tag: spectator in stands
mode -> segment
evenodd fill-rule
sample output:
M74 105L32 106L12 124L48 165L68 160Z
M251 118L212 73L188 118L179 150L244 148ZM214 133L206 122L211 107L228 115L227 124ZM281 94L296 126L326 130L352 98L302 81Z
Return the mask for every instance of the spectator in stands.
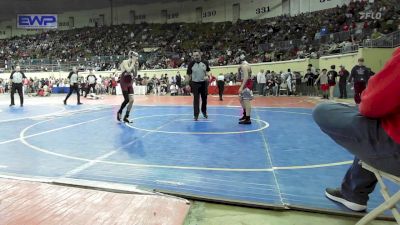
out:
M298 95L304 95L305 89L305 81L303 85L302 78L302 77L300 73L301 72L294 72L295 89L295 94Z
M263 69L261 69L261 71L257 74L257 78L258 90L259 95L265 95L264 90L266 83L266 75ZM269 73L269 71L266 72Z
M153 86L152 88L154 96L155 95L160 95L161 90L160 89L160 81L156 76L155 74L151 80L151 82Z
M171 97L172 96L177 96L178 94L178 85L177 87L176 83L171 83L170 88Z
M41 64L64 63L78 60L80 64L87 63L94 63L90 66L101 70L110 70L117 67L115 57L106 60L98 56L114 56L123 57L127 55L128 49L119 43L132 43L138 50L153 44L156 50L151 53L143 53L142 69L158 69L186 67L188 62L189 50L193 45L203 43L214 47L206 47L204 53L210 60L210 65L220 65L235 64L235 55L240 51L245 51L254 62L287 60L299 57L308 57L316 58L324 54L352 50L353 45L371 35L373 29L382 34L395 30L399 23L396 19L399 15L399 10L388 10L398 3L394 0L386 0L363 3L356 1L344 6L293 16L281 16L266 19L241 21L233 24L228 22L196 24L168 24L162 25L145 23L134 26L123 25L90 27L61 31L48 31L43 33L11 38L13 39L0 40L0 60L5 60L9 66L16 59L20 60L22 55L29 55L29 59L24 56L26 64L39 59L45 61ZM383 9L383 20L374 20L370 18L356 26L358 14L368 8L378 10ZM331 45L323 46L314 42L318 38L322 44L333 41ZM334 32L342 31L344 26L350 31L338 34ZM353 34L355 38L348 38L354 30L358 30ZM119 35L120 30L126 31L126 35ZM262 52L255 45L264 46ZM55 59L54 63L49 61L49 59ZM249 42L253 45L243 45ZM340 49L339 43L343 43Z
M306 74L304 75L304 79L306 82L306 94L309 96L311 96L313 92L313 88L315 80L314 79L314 73L311 72L311 68L309 67L307 70Z
M141 86L142 85L143 77L142 79L141 75L138 75L136 79L136 86Z
M371 37L373 40L378 39L382 37L382 35L379 31L378 33L378 29L376 27L373 31L372 35L371 36Z
M351 72L349 80L349 83L353 83L354 93L354 99L356 104L360 104L361 102L361 95L364 90L365 90L366 86L371 74L371 72L364 64L364 60L365 59L362 58L358 59L358 65L354 66Z
M329 99L332 100L334 99L334 91L336 84L336 79L338 76L338 74L335 69L336 69L336 67L335 65L331 65L331 69L328 73L328 77L329 93Z
M339 78L339 84L340 98L343 99L347 99L347 83L349 75L349 72L346 70L344 65L341 65L340 68L340 70L338 74Z
M182 93L182 78L178 70L175 80L176 80L176 84L178 88L178 92L179 94Z
M329 93L328 95L329 87L328 80L327 69L323 69L321 74L319 75L314 84L315 85L317 85L319 81L320 83L321 89L323 93L322 94L322 99L329 99Z
M312 64L308 64L308 68L306 69L309 69L312 74L316 74L316 71L315 66L314 68Z
M116 95L116 89L118 85L117 79L118 80L116 77L112 77L111 80L111 93L112 95ZM116 74L112 75L115 76L115 75Z
M162 80L160 84L160 90L159 88L160 92L160 96L161 94L162 96L167 94L168 90L168 86L166 82L164 81L166 80Z
M5 84L4 80L0 78L0 94L5 93Z
M104 92L103 79L101 75L100 74L96 81L96 94L103 94Z
M164 83L167 84L169 81L167 73L166 75L165 73L164 77L161 78Z
M291 69L288 69L287 73L284 74L285 80L287 84L288 94L288 95L292 95L293 93L293 82L291 81L295 80L293 78L293 72L292 74Z
M274 78L270 71L268 69L266 77L266 86L264 88L263 93L264 97L266 95L274 94L273 91L273 87L274 89L275 83Z
M276 74L275 71L272 71L272 75L274 83L273 92L275 96L279 96L280 94L280 89L282 81L281 75L280 74Z

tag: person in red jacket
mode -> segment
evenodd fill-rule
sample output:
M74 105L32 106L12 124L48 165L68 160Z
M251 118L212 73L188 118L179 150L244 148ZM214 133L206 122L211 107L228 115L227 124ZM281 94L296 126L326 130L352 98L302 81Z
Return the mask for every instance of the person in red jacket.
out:
M341 187L335 189L327 188L325 193L328 198L341 204L354 211L363 211L367 208L368 196L374 189L377 182L376 178L374 174L362 168L359 162L361 160L377 169L400 177L400 74L400 48L397 48L392 57L380 72L370 78L367 87L361 95L361 102L358 108L344 104L328 103L318 105L314 110L313 115L314 119L324 133L331 137L334 141L356 156L354 161L344 178Z

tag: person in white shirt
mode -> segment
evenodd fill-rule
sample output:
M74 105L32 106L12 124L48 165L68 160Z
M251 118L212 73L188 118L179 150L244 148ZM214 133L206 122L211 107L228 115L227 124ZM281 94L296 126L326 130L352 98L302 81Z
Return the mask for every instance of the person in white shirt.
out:
M178 88L176 84L174 83L173 82L170 86L170 88L171 96L175 96L178 95Z
M263 69L257 74L258 93L260 95L264 95L264 90L266 83L266 75Z
M169 84L177 83L175 81L175 76L171 76L170 78L169 76Z
M26 77L25 75L21 70L20 66L16 66L15 71L12 72L10 78L11 88L11 92L10 96L11 98L11 102L10 107L15 105L14 99L14 95L16 91L18 92L20 99L20 106L23 107L24 98L23 97L23 82Z
M97 89L97 94L102 94L104 93L103 80L100 74L99 79L98 77L96 81L97 85L96 83Z
M77 94L77 104L79 105L83 104L80 101L79 85L78 76L78 72L76 67L73 67L71 72L70 73L68 77L70 85L70 88L69 92L64 101L64 105L68 104L67 103L68 98L70 97L74 90Z

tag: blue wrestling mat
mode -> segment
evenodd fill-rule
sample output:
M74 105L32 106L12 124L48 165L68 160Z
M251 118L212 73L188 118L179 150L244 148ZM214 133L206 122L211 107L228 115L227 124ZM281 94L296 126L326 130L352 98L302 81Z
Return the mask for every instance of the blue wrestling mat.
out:
M192 108L187 106L155 107L136 106L133 115L134 123L130 124L117 123L115 117L117 109L110 106L32 106L9 108L4 106L0 108L0 155L0 174L21 177L69 178L136 185L141 188L212 200L282 208L297 208L346 213L350 211L326 199L324 193L325 187L338 187L353 157L321 132L311 117L311 109L291 108L258 108L253 111L253 124L248 126L238 125L237 121L241 112L239 107L209 107L209 119L193 122ZM371 209L382 202L377 189L368 204Z

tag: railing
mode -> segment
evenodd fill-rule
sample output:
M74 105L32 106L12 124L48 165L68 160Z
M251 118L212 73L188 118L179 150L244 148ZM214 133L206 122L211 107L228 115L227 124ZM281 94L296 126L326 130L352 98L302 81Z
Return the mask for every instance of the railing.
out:
M359 48L359 45L352 45L348 46L343 46L340 51L341 54L351 53L358 52Z
M86 69L89 67L93 68L97 66L101 68L103 64L107 64L113 67L119 63L128 57L124 55L116 55L114 56L97 56L86 58L78 58L69 60L53 59L26 59L12 60L7 64L7 68L11 68L12 66L17 64L21 66L25 71L37 72L38 71L70 71L72 67L84 68ZM141 53L141 58L138 60L145 61L149 58L155 57L157 53Z
M326 35L322 36L319 41L321 43L329 43L333 42L337 43L345 41L350 41L352 38L353 37L360 40L364 39L371 34L372 31L367 29L351 29L353 30L339 32Z
M370 30L361 29L353 30L333 33L321 36L313 40L307 40L309 41L298 39L293 40L261 44L260 43L259 48L265 51L278 50L286 50L302 44L306 44L317 45L333 43L339 43L344 41L348 41L352 39L352 36L359 40L363 40L368 36L372 34Z
M399 31L392 33L393 47L397 47L400 46L400 31Z
M375 48L392 48L400 46L400 31L397 31L390 34L384 36L378 39L367 39L363 41L363 45L364 47Z

